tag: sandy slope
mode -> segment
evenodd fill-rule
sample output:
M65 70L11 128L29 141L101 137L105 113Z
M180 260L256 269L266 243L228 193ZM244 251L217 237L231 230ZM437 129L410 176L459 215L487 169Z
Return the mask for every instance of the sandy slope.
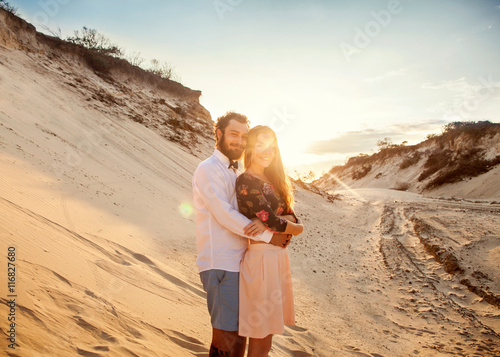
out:
M8 64L8 71L2 71L1 157L2 252L11 244L18 248L19 341L23 355L55 348L62 355L88 349L95 352L94 347L113 343L117 348L108 347L112 355L122 356L125 348L139 355L180 355L187 345L194 351L202 351L201 342L187 335L198 335L209 328L207 321L200 321L197 332L193 333L191 316L199 317L204 313L203 298L193 266L193 220L188 211L180 211L183 203L190 200L190 178L198 159L148 129L132 121L104 115L92 105L82 105L71 91L50 77L36 74L37 65L30 57L18 52L2 51L2 61ZM46 92L32 90L34 82L42 82ZM2 288L6 286L3 273ZM25 324L30 319L35 325Z
M5 258L2 258L0 307L1 351L11 356L206 356L210 335L209 319L195 264L194 223L191 207L191 175L200 159L151 130L119 115L109 115L96 102L85 103L57 77L72 70L64 66L54 77L41 70L38 56L0 48L0 170L0 253L5 257L8 246L16 246L17 340L16 350L6 348L7 306ZM298 324L276 338L271 356L494 356L500 354L500 310L459 282L466 277L472 285L498 297L500 293L500 206L430 199L415 194L379 189L344 190L333 203L319 195L300 189L297 193L297 210L304 218L307 231L290 246ZM423 248L425 239L453 254L465 272L451 275Z
M317 335L326 337L331 346L315 351L319 355L351 355L396 356L452 354L463 355L495 355L499 350L500 310L471 293L459 282L464 276L469 277L475 271L484 273L489 279L470 278L475 284L487 286L497 296L500 291L499 276L500 223L498 206L469 204L427 199L417 195L380 189L359 189L340 192L341 201L330 203L318 202L309 194L299 193L300 208L311 213L305 223L312 226L307 235L292 248L294 271L298 275L299 313L298 319L304 319L304 326L316 326ZM425 251L413 226L413 221L417 218L434 226L437 216L441 225L432 232L441 246L453 250L466 271L463 275L454 276L445 272L439 263Z

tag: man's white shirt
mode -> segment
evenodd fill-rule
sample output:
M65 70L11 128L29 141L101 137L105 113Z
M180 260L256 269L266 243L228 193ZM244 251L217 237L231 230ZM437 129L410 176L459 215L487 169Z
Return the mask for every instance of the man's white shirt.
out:
M241 260L248 246L248 237L243 236L243 229L252 221L239 212L236 198L235 185L236 179L239 173L228 168L230 160L216 148L213 155L199 164L193 176L193 197L196 214L197 253L197 264L199 272L212 269L218 269L235 272L239 272ZM251 238L269 243L273 234L269 229L257 236Z

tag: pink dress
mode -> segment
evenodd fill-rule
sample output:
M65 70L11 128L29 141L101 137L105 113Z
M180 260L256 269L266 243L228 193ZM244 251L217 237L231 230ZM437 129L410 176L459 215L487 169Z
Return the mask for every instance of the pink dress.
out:
M240 265L239 312L239 335L254 338L263 338L271 334L284 334L284 325L295 325L295 320L291 274L288 252L288 249L275 246L271 244L250 244ZM283 232L286 228L287 221L277 216L285 214L295 215L293 211L285 212L286 204L284 200L275 190L273 186L244 172L236 181L236 191L240 212L249 218L257 217L274 232Z

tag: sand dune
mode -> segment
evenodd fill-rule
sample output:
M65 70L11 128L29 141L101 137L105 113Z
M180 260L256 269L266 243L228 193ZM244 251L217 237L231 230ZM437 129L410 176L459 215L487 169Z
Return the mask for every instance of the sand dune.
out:
M11 356L207 356L211 329L204 296L195 265L195 231L191 200L191 176L200 160L210 153L211 142L203 137L193 149L165 139L161 131L139 124L126 115L143 102L162 99L180 106L187 104L165 92L142 90L140 97L123 93L124 107L104 103L97 97L86 101L84 88L91 87L112 95L112 89L87 68L67 62L53 62L50 69L44 68L44 55L0 47L0 234L0 254L5 258L9 246L16 247L16 349L8 348L8 308L6 260L2 259L0 307L1 352ZM276 336L271 356L496 356L500 354L500 311L497 303L500 292L500 205L427 198L411 193L382 189L339 190L334 200L300 188L296 189L297 211L304 219L305 233L290 244L297 326L287 328L284 336ZM76 88L60 79L66 76L69 81L78 72L85 84Z
M449 124L441 134L414 145L396 145L382 148L376 153L369 155L362 154L350 158L345 165L335 167L314 182L316 186L326 191L340 189L344 187L357 188L379 188L394 189L422 194L429 197L441 197L496 202L500 201L500 140L500 123L481 122L457 122Z

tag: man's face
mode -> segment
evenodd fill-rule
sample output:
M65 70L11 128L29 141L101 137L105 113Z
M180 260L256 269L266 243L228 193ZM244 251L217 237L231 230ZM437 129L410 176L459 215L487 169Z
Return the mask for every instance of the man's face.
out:
M230 120L228 124L223 133L219 128L217 132L219 141L218 148L221 152L231 160L238 160L241 158L247 143L247 139L249 130L246 123L241 123L235 120Z

